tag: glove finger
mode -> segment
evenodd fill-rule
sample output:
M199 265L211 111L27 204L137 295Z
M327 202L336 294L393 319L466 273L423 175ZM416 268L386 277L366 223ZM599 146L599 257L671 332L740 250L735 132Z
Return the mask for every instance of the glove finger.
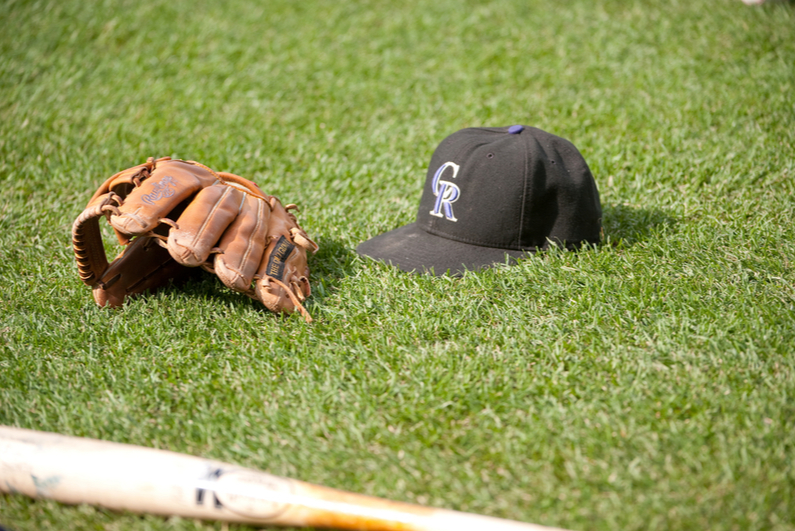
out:
M201 190L180 216L177 221L177 227L170 229L167 244L168 250L177 262L189 266L199 266L207 260L211 251L219 241L224 232L239 214L246 197L245 193L233 187L221 184L217 184Z
M266 249L264 258L257 273L258 280L255 284L255 292L258 299L271 311L290 313L300 306L300 300L304 299L309 294L301 278L309 274L306 266L306 251L293 243L286 237L282 235L277 239L273 240Z
M271 210L263 199L246 194L243 204L237 217L226 230L218 246L223 252L215 257L214 268L216 274L227 287L239 292L250 292L252 280L262 260L267 241L267 231Z
M255 284L255 295L270 311L291 313L297 309L309 320L311 319L301 303L310 294L308 278L309 274L307 263L307 249L292 237L302 232L298 226L294 216L275 198L271 198L269 202L272 209L268 228L269 244L265 251L257 276L258 280ZM316 251L316 245L308 239L302 238L306 243L312 243L311 248Z
M160 219L165 218L178 205L201 189L218 181L214 175L205 168L180 161L162 161L149 177L127 195L122 205L118 209L120 214L111 216L110 222L113 227L123 234L138 235L150 232L160 224Z

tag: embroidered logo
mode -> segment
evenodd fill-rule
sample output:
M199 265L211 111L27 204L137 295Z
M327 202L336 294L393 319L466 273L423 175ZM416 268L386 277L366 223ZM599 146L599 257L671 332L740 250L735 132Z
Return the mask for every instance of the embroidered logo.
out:
M459 199L460 195L460 190L458 186L449 181L439 180L447 168L451 168L453 172L452 177L454 180L461 166L452 162L445 162L436 172L432 181L432 190L436 198L434 207L430 214L437 217L444 217L451 221L457 221L452 208L452 203Z
M162 180L154 185L151 193L142 196L142 201L149 205L154 205L155 202L163 198L174 196L176 183L172 176L165 176Z

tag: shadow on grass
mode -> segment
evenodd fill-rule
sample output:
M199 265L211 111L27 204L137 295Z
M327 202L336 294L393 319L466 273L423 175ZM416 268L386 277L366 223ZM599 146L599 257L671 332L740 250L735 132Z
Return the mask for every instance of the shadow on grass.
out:
M310 310L313 303L317 304L336 290L343 279L353 276L361 266L354 248L335 238L324 237L317 240L319 251L309 257L310 279L312 290L309 305ZM679 220L659 209L638 207L622 204L603 204L603 227L604 235L612 245L628 246L646 240L650 232L662 226L674 226ZM187 278L164 289L181 291L188 297L210 298L228 306L251 305L265 313L270 313L263 305L224 286L217 277L196 267ZM153 294L146 294L142 297L148 297Z
M190 273L183 281L173 283L166 289L179 291L191 298L206 298L216 300L220 302L232 304L249 304L251 299L224 286L220 280L214 275L197 267L198 268L192 268Z
M333 290L337 287L341 279L351 276L357 268L355 251L338 240L326 238L322 238L317 241L320 248L316 254L309 256L309 265L311 272L310 280L312 292L309 305L311 310L312 302L316 303L324 299ZM212 299L227 305L252 305L256 308L266 313L270 313L263 305L253 300L224 286L217 277L196 267L188 277L181 282L173 284L167 288L182 291L189 297L195 297Z
M312 297L316 302L322 300L337 288L342 279L352 276L360 266L357 262L357 254L353 248L337 239L324 237L316 241L321 249L311 258L309 264L311 269Z
M651 231L662 226L672 226L678 223L678 219L661 210L637 207L620 204L615 205L603 205L603 226L604 236L615 245L621 244L630 245L646 239Z

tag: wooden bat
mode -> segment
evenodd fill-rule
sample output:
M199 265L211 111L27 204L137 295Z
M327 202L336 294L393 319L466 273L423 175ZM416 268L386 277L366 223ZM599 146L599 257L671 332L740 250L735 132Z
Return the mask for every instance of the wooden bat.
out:
M10 427L0 426L0 491L23 494L36 498L48 498L69 504L93 504L115 510L261 525L304 526L369 531L549 531L553 528L449 510L431 508L347 492L185 454L137 446Z

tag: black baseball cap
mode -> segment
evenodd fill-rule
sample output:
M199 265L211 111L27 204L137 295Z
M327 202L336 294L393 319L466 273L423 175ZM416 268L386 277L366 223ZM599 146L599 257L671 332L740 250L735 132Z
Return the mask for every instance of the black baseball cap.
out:
M455 132L442 141L432 156L415 222L375 237L360 244L356 250L359 254L390 263L405 271L431 273L439 276L449 272L455 275L516 259L553 245L575 250L584 243L595 244L600 240L602 215L599 195L594 178L582 155L571 142L537 128L519 125L507 127L468 128Z

